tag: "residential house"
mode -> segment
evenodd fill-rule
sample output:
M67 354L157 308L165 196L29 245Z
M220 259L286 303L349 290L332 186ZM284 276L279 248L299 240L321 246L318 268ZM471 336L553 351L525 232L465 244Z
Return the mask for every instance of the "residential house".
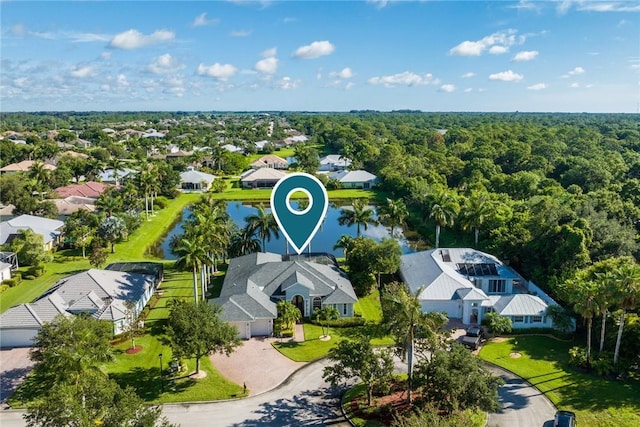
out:
M213 299L210 303L222 306L221 318L237 327L241 338L247 339L253 336L270 336L273 332L273 323L277 317L276 303L281 300L290 301L298 308L303 316L310 316L314 310L328 305L337 309L341 317L350 317L354 315L354 304L358 301L348 277L332 263L322 263L297 259L291 260L286 256L272 253L254 253L237 258L231 259L221 290L220 297Z
M317 171L327 172L338 171L347 169L351 166L352 162L350 159L342 157L341 155L336 154L332 154L324 157L320 159L320 165Z
M195 170L193 166L189 166L185 172L180 173L180 188L183 190L189 190L204 191L208 190L212 183L216 177L214 175L202 172Z
M548 305L557 305L554 301L531 283L522 278L517 272L492 255L471 248L442 248L401 255L400 276L414 294L419 291L418 297L424 312L444 312L449 318L460 319L465 325L480 324L484 315L489 312L495 312L512 320L514 328L549 328L553 326L552 319L545 315Z
M25 214L0 223L0 244L10 243L14 238L20 234L21 230L30 230L43 237L45 250L50 250L60 242L64 222L59 220L52 219Z
M244 188L252 188L256 189L261 188L273 188L279 180L286 176L286 173L280 170L271 168L261 168L259 169L252 169L243 173L240 178L241 183Z
M378 183L378 177L364 170L359 170L351 171L341 170L329 174L329 178L340 182L343 188L353 188L370 189Z
M116 181L115 175L113 169L105 169L99 176L99 181L106 183L115 183ZM124 178L137 173L134 169L126 168L118 169L117 172L118 179L117 180L118 184L122 183Z
M281 170L288 169L289 164L286 160L279 157L275 155L270 154L262 157L256 160L250 164L251 169L268 168L279 169Z
M240 153L240 154L244 153L244 149L241 147L231 144L224 144L226 145L222 145L222 148L232 153Z
M63 199L51 199L50 201L56 206L59 215L59 219L64 220L66 217L79 210L85 210L93 213L97 209L95 205L97 199L93 198L77 196L70 196Z
M44 322L49 322L61 314L67 316L85 312L95 319L112 322L114 336L126 331L127 303L131 302L133 314L136 318L149 300L156 288L157 281L154 275L119 271L91 269L62 279L35 302L12 307L0 316L0 347L27 347L32 345L32 340Z
M6 262L0 261L0 282L11 278L12 265L11 264Z
M36 161L29 160L25 160L20 162L10 164L0 168L0 173L8 173L25 172L31 170ZM57 169L56 166L47 163L43 163L43 168L47 170L53 170Z
M74 184L57 188L54 190L60 198L64 199L73 196L97 199L110 185L100 182L88 181L81 184Z

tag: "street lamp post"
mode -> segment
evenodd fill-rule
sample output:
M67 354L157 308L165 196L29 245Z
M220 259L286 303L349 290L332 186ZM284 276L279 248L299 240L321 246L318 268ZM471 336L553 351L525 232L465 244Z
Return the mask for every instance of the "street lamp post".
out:
M161 387L161 391L164 392L163 372L162 354L163 353L159 353L160 369L160 377Z

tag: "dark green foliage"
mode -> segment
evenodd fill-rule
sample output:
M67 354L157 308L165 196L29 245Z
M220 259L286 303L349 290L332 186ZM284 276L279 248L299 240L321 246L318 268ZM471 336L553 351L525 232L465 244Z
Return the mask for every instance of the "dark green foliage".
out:
M166 331L174 356L180 358L196 358L196 373L199 372L201 358L215 352L223 353L227 355L231 354L237 346L241 344L237 329L232 325L219 319L221 308L210 304L206 301L200 301L196 303L177 300L170 301L170 311Z
M502 316L495 312L490 312L485 315L482 321L482 324L487 325L492 333L496 335L500 335L510 333L512 330L512 322L510 318Z
M423 359L417 365L414 377L416 386L423 390L423 398L434 403L437 407L450 414L454 411L477 408L487 411L496 411L500 406L498 399L498 387L504 383L501 378L495 376L482 366L480 360L472 355L467 349L455 342L449 351L439 350L433 353L431 359Z

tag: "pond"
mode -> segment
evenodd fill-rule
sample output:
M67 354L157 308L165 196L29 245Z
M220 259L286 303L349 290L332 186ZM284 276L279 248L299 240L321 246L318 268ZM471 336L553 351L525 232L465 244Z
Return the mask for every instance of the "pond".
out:
M355 238L357 233L356 226L345 226L339 225L338 220L342 207L330 203L324 223L311 241L310 247L312 252L325 252L330 253L339 258L344 256L342 249L332 249L341 235L349 235ZM256 209L253 205L240 202L227 202L227 212L239 228L243 228L246 224L243 218L256 213ZM170 230L157 249L158 256L168 259L176 259L169 249L169 244L173 235L184 233L182 225L185 219L189 217L190 213L189 209L185 209L181 220ZM361 226L361 235L372 238L377 241L390 237L389 229L381 225L375 226L370 225L366 231ZM396 229L394 232L403 252L408 253L414 252L420 249L421 241L411 241L406 238L401 230ZM286 254L286 240L281 234L279 238L272 237L266 244L266 251L276 253ZM289 252L294 253L293 249L289 246ZM271 211L267 207L266 212ZM371 206L374 210L376 206ZM308 246L305 251L309 250Z

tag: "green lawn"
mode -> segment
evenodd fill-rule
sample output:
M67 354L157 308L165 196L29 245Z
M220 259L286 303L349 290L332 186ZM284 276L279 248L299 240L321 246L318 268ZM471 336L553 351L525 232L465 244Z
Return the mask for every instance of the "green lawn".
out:
M579 425L605 427L632 427L640 425L640 381L631 379L626 381L611 380L579 372L568 365L568 350L576 343L559 341L548 337L538 336L519 336L500 342L490 342L481 349L479 356L483 359L505 368L524 378L535 386L543 393L560 409L566 409L576 412ZM516 358L509 357L512 352L520 353L522 357Z
M233 201L264 201L269 202L271 193L270 189L249 189L233 187L229 186L223 193L212 193L214 199ZM342 200L348 200L361 198L366 199L371 199L376 197L376 193L372 190L353 189L327 190L329 200L333 201Z
M322 333L322 327L307 322L303 323L305 338L305 342L292 342L286 341L273 343L274 347L284 355L295 361L302 362L308 362L325 356L336 343L344 339L355 339L361 336L369 337L373 345L380 346L393 344L393 340L382 332L379 325L382 315L379 296L377 291L359 300L355 307L357 313L367 320L367 324L363 326L344 328L330 328L329 334L332 338L327 341L319 340Z

